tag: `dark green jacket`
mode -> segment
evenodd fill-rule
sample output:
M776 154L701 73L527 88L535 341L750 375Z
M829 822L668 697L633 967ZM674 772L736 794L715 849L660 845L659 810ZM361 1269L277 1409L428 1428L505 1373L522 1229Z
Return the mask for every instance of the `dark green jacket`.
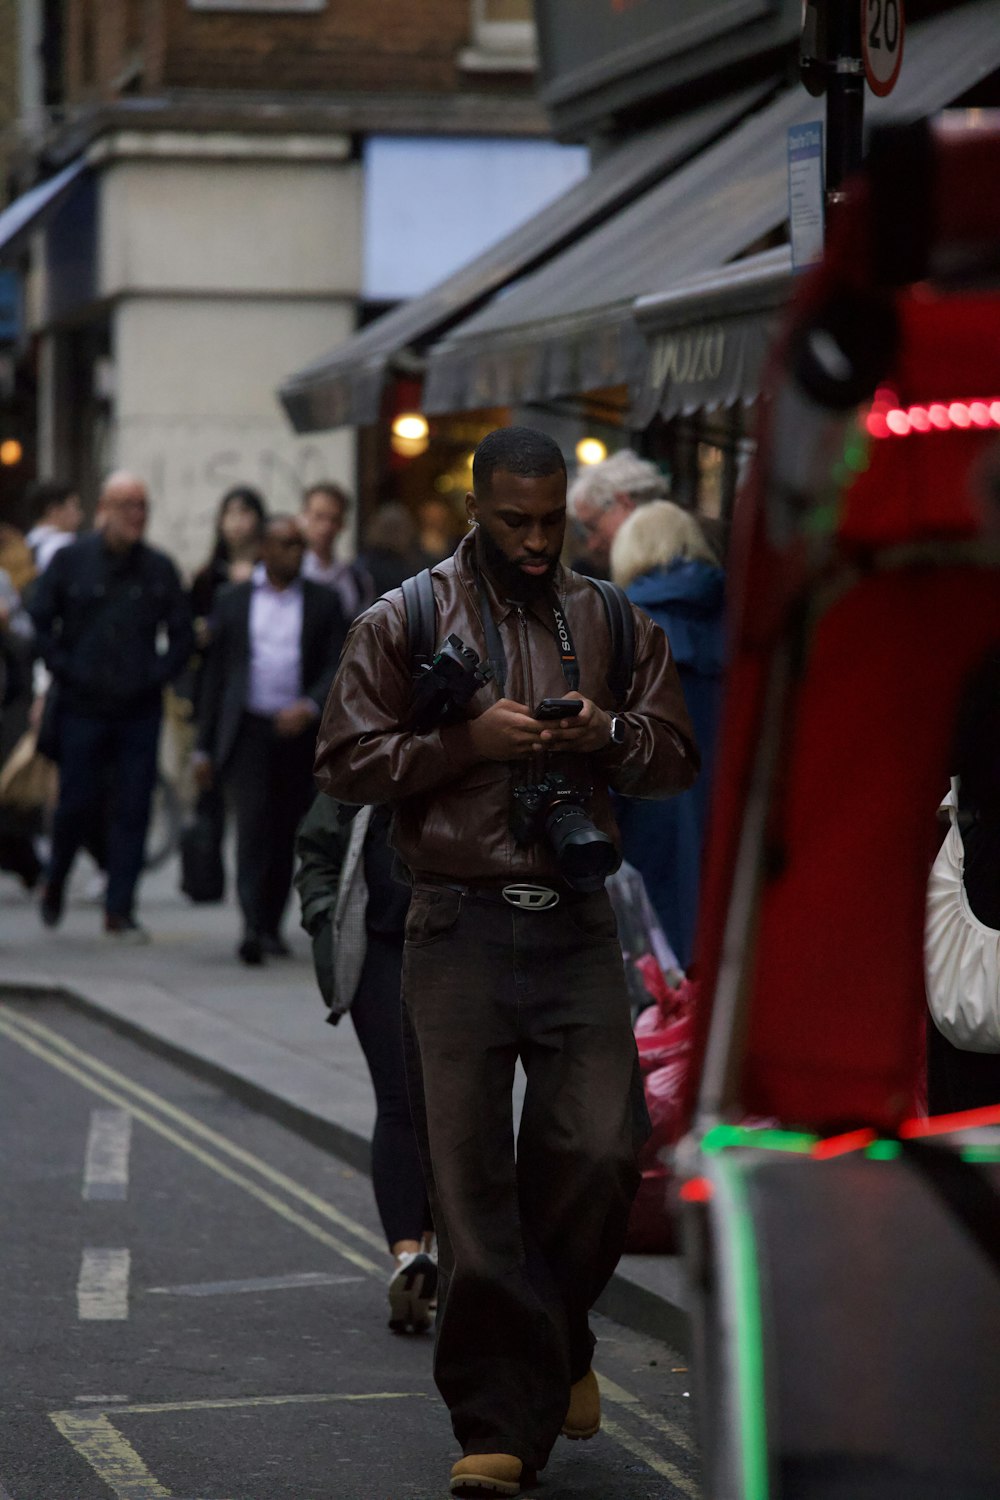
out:
M350 822L342 823L338 817L342 805L324 794L318 794L301 824L296 837L297 871L294 879L301 901L301 925L312 936L314 966L319 987L330 1013L327 1019L334 1025L351 1006L360 976L366 948L365 917L367 902L363 848L372 809L361 809Z

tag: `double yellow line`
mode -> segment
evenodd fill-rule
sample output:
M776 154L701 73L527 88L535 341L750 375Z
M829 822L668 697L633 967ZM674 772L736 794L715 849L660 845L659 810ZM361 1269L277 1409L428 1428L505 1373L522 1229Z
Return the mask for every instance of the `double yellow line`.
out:
M44 1024L0 1004L0 1033L99 1097L131 1113L135 1119L223 1179L236 1186L360 1270L382 1279L388 1262L374 1260L350 1242L333 1234L291 1205L297 1203L326 1223L332 1223L360 1244L385 1253L383 1239L252 1152L240 1147L190 1114L69 1041ZM285 1195L279 1198L272 1188Z

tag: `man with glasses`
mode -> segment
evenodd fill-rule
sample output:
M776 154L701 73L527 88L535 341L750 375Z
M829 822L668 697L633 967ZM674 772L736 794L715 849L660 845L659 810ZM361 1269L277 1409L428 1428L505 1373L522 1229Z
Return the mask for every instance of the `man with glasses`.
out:
M586 571L600 577L609 577L611 546L618 529L638 507L654 499L670 499L669 482L653 462L643 459L631 449L622 449L598 464L581 468L569 487L567 499L569 512L575 523L586 553Z
M66 882L80 844L97 840L106 850L105 934L118 943L147 942L148 936L134 919L135 892L141 870L156 770L164 688L186 666L193 644L189 607L176 570L168 556L144 543L150 501L144 483L134 475L118 471L105 482L98 504L99 530L56 552L40 577L30 605L43 657L53 677L55 739L60 776L59 797L53 823L51 855L41 906L42 922L53 927L61 920Z
M225 781L235 808L237 831L237 890L245 928L236 956L251 966L290 953L280 929L291 883L295 832L313 797L312 765L318 723L348 626L334 591L301 576L305 540L294 518L276 515L265 526L261 558L250 579L221 593L215 607L199 705L199 732L194 767L198 786L206 789L217 776Z

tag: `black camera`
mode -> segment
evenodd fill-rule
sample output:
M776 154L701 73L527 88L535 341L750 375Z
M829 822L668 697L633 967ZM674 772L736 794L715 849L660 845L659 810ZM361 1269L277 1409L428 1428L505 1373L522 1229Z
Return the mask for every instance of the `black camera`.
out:
M482 665L477 654L456 635L451 634L430 662L421 665L415 678L411 726L417 734L426 733L440 725L456 722L461 715L461 711L472 698L493 676L489 665Z
M606 878L620 866L620 857L611 839L597 828L584 809L593 789L574 786L563 774L549 771L538 783L514 787L510 818L511 831L517 843L526 845L545 837L551 846L559 873L569 886L582 892L593 892L602 889Z

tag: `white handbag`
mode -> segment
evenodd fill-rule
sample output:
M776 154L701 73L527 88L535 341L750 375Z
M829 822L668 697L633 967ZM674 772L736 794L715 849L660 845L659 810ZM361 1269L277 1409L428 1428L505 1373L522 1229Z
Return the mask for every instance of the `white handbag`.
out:
M931 870L927 893L924 953L927 1002L936 1027L955 1047L967 1051L985 1053L1000 1052L1000 931L982 924L971 910L964 885L964 847L958 823L957 780L952 780L951 792L943 804L949 811L949 830Z

